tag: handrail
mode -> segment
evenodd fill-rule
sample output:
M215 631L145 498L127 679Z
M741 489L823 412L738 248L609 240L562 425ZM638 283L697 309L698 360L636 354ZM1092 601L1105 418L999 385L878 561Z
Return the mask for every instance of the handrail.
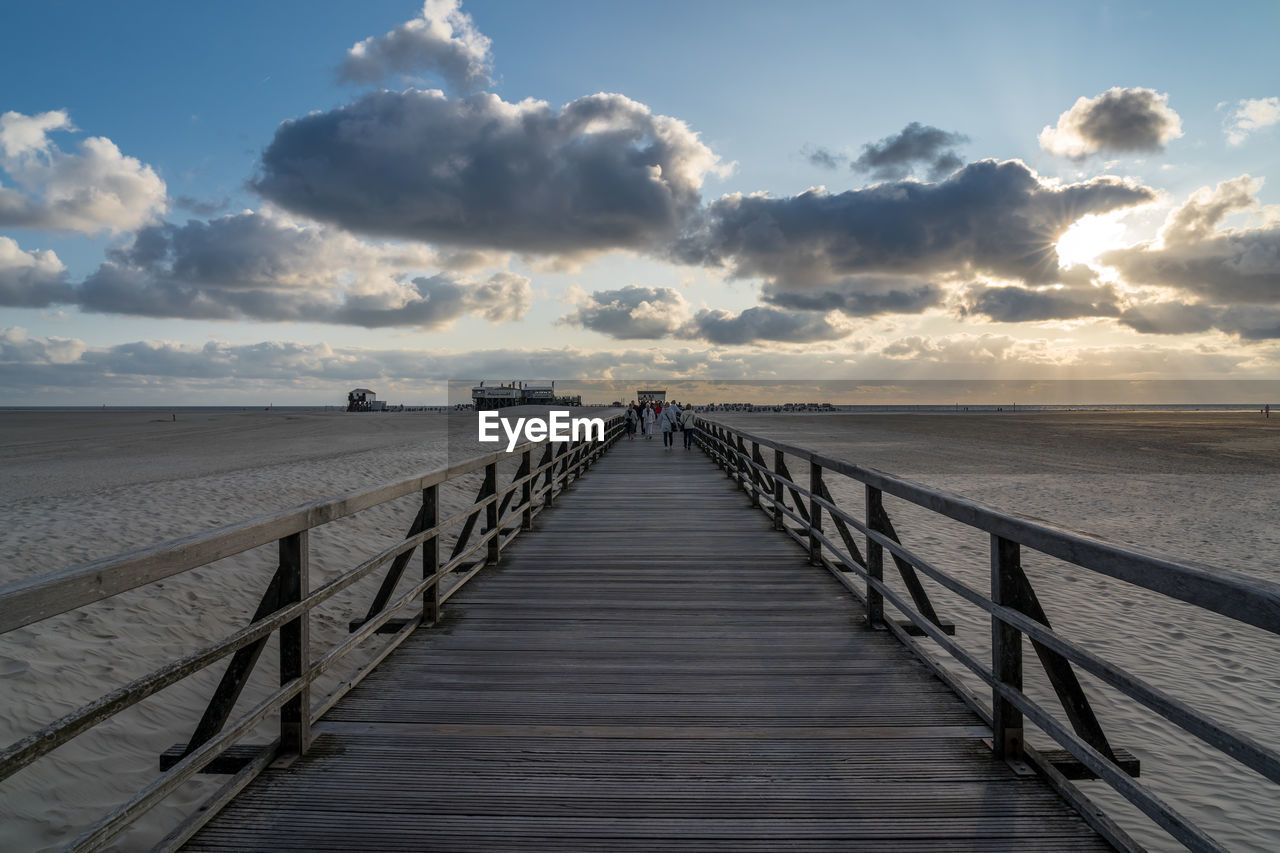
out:
M751 497L752 504L773 517L774 523L810 552L810 562L825 566L866 606L868 626L888 628L956 689L957 683L910 635L929 637L992 688L991 708L973 707L993 727L993 750L998 757L1028 760L1055 786L1069 785L1046 758L1023 744L1022 723L1024 716L1066 749L1086 769L1103 780L1191 850L1224 849L1191 820L1132 778L1137 768L1123 768L1098 725L1071 665L1079 666L1217 750L1280 784L1280 752L1251 736L1214 719L1053 631L1020 564L1019 548L1023 546L1280 635L1280 584L1183 562L1145 549L1124 547L1038 519L1020 515L865 467L747 432L710 418L697 418L695 440ZM921 558L898 541L879 502L885 492L991 535L992 593L987 596ZM948 636L921 587L908 600L883 581L883 552L892 555L910 589L916 570L990 615L992 624L992 663L987 667ZM1023 691L1021 637L1030 638L1071 723L1068 727ZM861 521L842 509L822 483L824 472L841 474L865 486L867 518ZM1134 842L1101 814L1085 808L1081 814L1116 845L1129 848ZM810 486L802 485L785 467L784 455L809 463ZM883 620L885 600L909 619L911 633ZM823 530L822 512L828 513L841 535L839 542ZM849 529L865 537L866 558L859 557ZM759 447L774 449L774 467L764 464ZM1074 802L1087 802L1074 788L1068 794ZM781 524L784 516L800 524L794 529ZM784 490L793 496L795 510L786 505ZM865 582L865 593L851 578Z
M1026 546L1049 555L1275 633L1280 634L1280 583L1176 559L1153 550L1117 544L1031 516L1001 510L988 504L842 460L759 436L700 417L702 424L716 423L747 441L758 443L850 478L970 526Z
M441 604L484 566L500 561L501 549L622 436L622 417L608 417L603 441L527 442L383 485L355 491L81 565L0 588L0 635L257 547L279 542L280 565L251 624L111 691L0 750L0 780L6 779L66 742L163 689L234 654L192 743L158 778L72 841L68 850L97 850L273 713L280 711L281 739L269 747L272 754L301 754L309 747L311 725L421 623L435 621ZM307 534L316 527L417 492L423 497L418 519L405 537L316 589L308 590ZM383 585L389 596L414 550L423 548L425 565L436 565L394 601L383 597L347 638L313 661L306 641L309 613L318 605L390 563ZM398 629L371 661L312 709L309 686L348 652L385 626ZM281 687L232 722L229 717L267 638L280 631ZM195 813L160 845L164 849L178 845L217 812L233 787L238 790L271 762L259 753L205 802L215 806ZM481 469L486 473L480 493L468 507L440 521L438 487ZM445 531L464 523L454 554L442 562L438 547ZM498 463L520 458L520 468L506 486L497 486ZM415 601L422 601L423 610L403 625L388 625L392 616ZM456 583L442 594L439 583L453 571L464 571ZM471 530L483 512L487 529L472 542ZM531 453L539 447L546 452L535 466ZM512 530L505 526L513 518L521 522Z
M448 481L546 444L546 440L518 445L511 451L496 451L400 481L344 493L333 498L302 504L246 521L233 523L36 577L15 582L0 588L0 634L258 547Z

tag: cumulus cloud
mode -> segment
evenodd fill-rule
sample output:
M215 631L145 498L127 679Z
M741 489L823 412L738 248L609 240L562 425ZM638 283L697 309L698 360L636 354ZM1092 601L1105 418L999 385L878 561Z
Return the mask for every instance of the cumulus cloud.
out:
M1048 153L1079 160L1100 152L1133 153L1160 153L1168 142L1183 135L1180 117L1168 104L1168 96L1150 89L1114 87L1094 98L1081 97L1068 111L1061 114L1055 127L1046 126L1039 135L1040 146Z
M878 144L865 144L861 154L851 165L855 171L868 172L874 180L895 180L907 177L917 165L925 166L930 179L940 179L961 167L962 161L953 148L970 140L962 134L945 131L913 121L898 134L881 139Z
M718 168L718 158L682 121L652 114L648 108L619 94L598 94L577 99L557 111L544 102L528 100L512 105L491 94L476 94L462 100L447 100L440 91L373 92L342 108L283 123L264 152L255 188L266 198L298 214L364 233L536 254L581 253L611 249L645 249L671 240L680 226L700 209L699 191L704 177Z
M1106 175L1066 186L1044 182L1022 162L985 160L967 165L939 184L904 181L833 194L817 189L787 198L738 194L725 196L710 205L701 228L680 241L674 254L685 262L728 267L734 277L762 277L773 301L783 293L848 294L866 285L868 292L883 292L884 277L933 280L987 275L1037 285L1057 282L1063 278L1054 243L1081 216L1128 207L1155 199L1153 190ZM918 303L931 302L936 291L907 284L904 293L916 293Z
M746 345L762 341L796 343L809 343L839 339L849 335L852 329L834 324L827 317L809 312L786 311L771 307L751 307L736 315L720 309L701 310L677 334L682 337L703 339L715 345Z
M1184 205L1170 213L1159 241L1107 252L1100 257L1102 263L1115 267L1128 283L1176 288L1215 304L1280 304L1280 222L1270 222L1258 228L1218 228L1227 213L1252 207L1262 182L1245 175L1196 192Z
M1263 181L1244 175L1237 178L1219 183L1215 189L1204 187L1196 191L1183 205L1172 212L1161 231L1161 241L1165 247L1188 246L1211 237L1228 213L1247 209L1257 204L1255 196L1260 191Z
M576 305L576 310L560 319L562 323L581 327L623 340L655 340L668 337L705 340L715 345L736 345L753 344L760 341L805 342L832 340L847 336L850 330L834 324L824 316L807 311L786 311L771 307L752 307L737 314L719 309L704 309L692 314L688 301L673 288L629 285L620 289L586 292L576 286L569 291L569 300Z
M66 268L52 250L23 251L15 240L0 235L0 305L12 307L44 307L57 303L68 301L72 290L66 280Z
M962 315L983 315L997 322L1033 322L1095 317L1119 317L1118 295L1112 286L1073 285L1032 288L1013 286L972 285L964 291L961 298L960 311Z
M480 281L451 272L413 277L413 272L441 266L443 258L425 247L366 243L340 230L297 222L271 212L247 212L212 220L150 226L140 229L129 244L109 251L107 260L78 286L67 285L60 262L50 253L23 253L8 238L0 238L0 304L31 306L72 303L87 311L158 317L322 322L370 327L395 326L430 329L446 325L465 315L476 315L495 323L520 319L531 305L532 291L528 278L502 271Z
M26 329L19 327L0 328L0 365L11 364L21 367L41 365L61 365L72 364L79 360L88 349L82 340L56 337L43 338L30 336Z
M1280 122L1280 97L1240 100L1226 126L1227 142L1232 145L1241 145L1249 134L1256 130L1275 125Z
M576 286L569 291L569 299L577 306L575 311L561 318L561 322L595 331L619 339L655 339L671 335L689 319L689 304L676 289L661 287L647 287L629 285L619 289L598 291L587 293Z
M458 0L426 0L420 16L403 23L380 37L369 37L351 47L338 70L339 81L368 84L378 82L390 75L428 73L438 75L455 91L464 92L475 91L490 82L491 40L479 32L470 16L461 11Z
M150 167L131 157L125 156L111 140L94 136L80 141L78 153L63 152L49 137L50 132L75 130L66 111L53 111L30 116L11 111L0 115L0 168L14 185L0 184L0 226L73 230L89 234L105 231L124 232L143 226L162 214L166 207L166 185Z

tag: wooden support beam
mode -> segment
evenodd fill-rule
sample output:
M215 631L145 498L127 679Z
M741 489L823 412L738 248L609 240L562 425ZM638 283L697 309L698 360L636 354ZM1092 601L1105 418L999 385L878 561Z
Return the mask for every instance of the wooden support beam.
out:
M424 579L433 576L440 570L440 537L437 535L425 540L422 546L422 575ZM424 529L430 529L439 525L439 486L433 485L422 491ZM428 626L436 623L440 617L440 590L438 580L423 591L423 623Z
M485 467L484 488L488 496L496 495L497 488L497 463L493 462ZM487 562L491 565L497 565L500 560L501 539L500 532L490 538L487 544ZM491 502L485 507L486 515L486 531L497 531L499 524L499 508L495 502Z
M809 563L816 566L822 564L821 549L821 543L818 536L822 531L822 521L823 515L821 506L817 502L816 498L823 490L822 469L816 462L810 461L809 466L809 491L810 495L809 508Z
M867 613L866 620L868 629L876 629L884 624L883 601L882 593L870 581L883 582L883 546L867 536L866 545L867 550L866 565L869 580L867 584L865 597ZM865 489L865 522L868 529L874 529L873 519L882 512L882 494L880 490L869 485Z
M279 541L281 576L279 606L285 606L300 601L309 594L309 531L305 530L284 538ZM304 677L310 666L309 613L305 612L295 619L282 625L279 632L279 682L282 687ZM306 682L298 694L286 701L280 712L280 738L279 755L301 756L307 752L311 744L310 710L310 683Z
M992 671L999 682L1019 691L1023 689L1022 635L1017 629L1007 625L997 617L992 616ZM1020 571L1020 547L1017 543L992 534L990 550L991 574L991 600L998 605L1015 606L1017 592L1016 576ZM993 742L995 757L1008 760L1021 760L1024 740L1022 712L993 689Z
M775 476L773 482L773 526L775 530L780 531L784 530L784 518L782 509L784 502L783 485L780 477ZM775 474L780 473L784 465L782 452L775 449L773 453L773 469Z
M521 529L526 531L532 529L532 484L530 474L532 470L532 451L526 450L522 455L522 468L524 472L525 479L521 487L521 505L523 509L521 517Z

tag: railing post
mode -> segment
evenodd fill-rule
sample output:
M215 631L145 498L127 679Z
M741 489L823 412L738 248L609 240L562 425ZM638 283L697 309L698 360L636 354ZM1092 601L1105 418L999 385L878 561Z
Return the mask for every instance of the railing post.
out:
M498 505L496 498L497 488L497 462L491 462L485 468L485 493L490 497L490 502L486 507L486 527L492 535L487 544L487 563L495 566L500 560L500 549L501 531L499 526Z
M992 671L1000 683L1018 690L1023 689L1022 633L993 615L991 619L992 635ZM1017 577L1020 572L1020 547L1017 543L992 534L990 555L991 567L991 599L995 604L1017 607ZM1023 753L1023 720L1021 711L993 690L993 747L996 758L1013 760L1020 759Z
M782 454L780 450L774 449L773 454L773 469L775 476L773 482L774 486L773 493L773 528L777 531L784 531L784 518L782 508L784 501L783 486L780 473L783 467Z
M555 443L548 440L547 448L542 464L546 465L544 484L545 493L544 500L544 508L549 508L553 505L554 487L554 477L556 464Z
M281 608L300 601L309 594L309 564L308 549L309 531L305 530L279 539L279 557L282 570L278 604ZM309 668L309 611L281 626L279 640L280 668L280 681L282 685L303 677ZM309 749L311 738L309 684L282 706L280 720L280 755L301 756Z
M532 450L526 450L522 457L522 467L525 472L525 479L521 488L521 494L523 509L521 520L521 529L527 531L532 528L532 508L531 497L533 476L532 472Z
M883 597L880 591L876 589L868 582L866 594L867 618L867 627L873 629L884 625ZM866 541L867 555L867 568L869 579L883 582L883 546L867 535ZM875 529L875 520L883 511L881 490L867 485L865 491L865 524L868 529Z
M750 502L753 507L760 507L760 496L759 489L753 488L751 491ZM752 445L752 450L751 461L753 462L759 455L759 443L753 440ZM752 482L755 483L757 479L757 474L752 467Z
M432 485L422 491L424 529L430 529L439 524L439 485ZM423 578L431 577L439 571L440 565L439 535L431 537L423 542L422 549ZM423 625L430 625L438 622L440 613L439 586L438 581L429 586L423 593Z
M810 493L809 508L810 512L809 535L809 561L811 565L821 565L821 543L817 535L821 533L822 523L822 507L817 503L817 499L822 489L822 467L810 459Z

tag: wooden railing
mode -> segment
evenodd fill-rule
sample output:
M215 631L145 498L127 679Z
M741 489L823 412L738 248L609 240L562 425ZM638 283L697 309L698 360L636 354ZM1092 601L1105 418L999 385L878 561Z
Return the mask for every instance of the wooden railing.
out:
M1138 766L1132 756L1110 744L1072 667L1077 666L1273 783L1280 783L1280 753L1231 725L1211 718L1176 697L1054 631L1021 564L1023 547L1280 635L1280 584L1219 570L1188 565L1151 552L1121 547L1094 537L1024 517L835 458L754 435L713 420L698 418L695 440L781 529L807 549L811 563L828 568L864 605L868 627L889 630L910 647L992 727L995 756L1031 765L1080 811L1083 817L1119 848L1141 849L1067 780L1099 777L1188 849L1216 852L1225 849L1202 829L1137 780ZM903 546L884 508L886 493L990 535L990 595L975 589ZM990 665L951 639L955 629L938 616L919 575L984 610L991 618ZM1024 692L1022 637L1031 642L1068 722ZM992 688L991 704L979 702L914 639L927 636ZM863 518L856 518L837 505L824 479L830 473L860 484L865 495ZM1024 717L1066 749L1058 755L1039 752L1024 742ZM908 595L900 595L884 578L884 552L889 552ZM787 460L807 466L807 487L788 470ZM885 618L886 601L909 619L902 624ZM864 556L854 534L863 538ZM771 465L762 448L772 451Z
M154 694L229 656L233 656L190 739L162 756L159 777L67 845L71 851L99 849L198 772L231 773L231 778L181 825L175 828L155 849L173 849L182 844L269 764L307 752L313 724L419 626L437 621L442 604L485 566L499 563L502 549L622 436L622 418L607 418L604 441L538 442L484 455L425 474L75 567L0 588L0 635L260 546L278 543L279 562L250 624L206 648L184 656L101 697L0 751L0 780L6 779L65 743ZM314 590L309 585L308 541L311 530L358 512L418 493L422 504L405 538ZM388 571L363 618L352 621L350 635L316 660L310 657L309 615L313 609L385 565ZM275 691L232 720L235 705L272 633L279 632L280 684ZM310 688L345 655L375 633L395 633L389 642L322 700L313 703ZM481 470L484 479L472 505L441 521L440 486ZM267 746L238 746L243 737L278 712L279 738ZM396 599L391 599L416 549L422 548L422 578ZM498 487L498 464L517 458L521 461L508 486ZM440 561L441 540L456 526L462 525L448 559ZM421 599L421 608L411 618L392 623L392 616ZM456 572L457 581L444 591L441 582ZM475 535L482 512L485 529Z

